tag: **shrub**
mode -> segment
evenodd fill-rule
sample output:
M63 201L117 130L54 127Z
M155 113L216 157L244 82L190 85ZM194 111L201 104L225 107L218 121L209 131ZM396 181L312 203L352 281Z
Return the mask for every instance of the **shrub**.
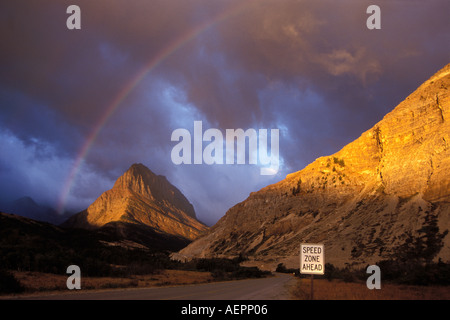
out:
M9 272L4 270L0 270L0 293L10 294L13 293L19 293L25 290L23 287L20 283L14 276L14 275Z
M274 271L281 273L289 273L299 274L299 269L297 268L286 268L286 267L283 263L279 263L281 264L278 264L276 270Z
M287 272L287 269L283 263L280 263L277 265L276 272L285 273Z
M340 159L336 157L333 157L333 159L334 163L340 165L338 166L344 167L345 165L344 159Z

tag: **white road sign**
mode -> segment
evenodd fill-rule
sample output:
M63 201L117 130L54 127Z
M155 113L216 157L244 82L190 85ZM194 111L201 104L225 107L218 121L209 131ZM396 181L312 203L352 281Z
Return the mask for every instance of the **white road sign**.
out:
M324 244L309 244L303 243L300 247L300 274L316 274L323 275L325 270L324 248Z

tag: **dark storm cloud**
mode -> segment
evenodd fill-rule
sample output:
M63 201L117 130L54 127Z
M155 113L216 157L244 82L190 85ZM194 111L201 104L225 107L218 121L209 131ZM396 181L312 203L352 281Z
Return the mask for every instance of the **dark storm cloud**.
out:
M279 113L278 119L288 127L295 140L305 140L305 127L310 134L304 148L296 151L310 161L315 157L335 151L358 136L362 132L368 129L423 81L449 61L448 21L446 14L450 5L444 1L431 1L425 5L419 1L407 2L378 1L382 11L382 29L374 31L366 29L368 1L269 1L256 2L244 13L218 26L220 43L212 42L211 51L223 52L230 70L238 69L243 75L261 75L268 81L261 83L239 79L245 86L238 89L254 96L277 81L290 88L296 87L299 93L313 92L321 96L320 101L299 101L296 106L287 106L288 110L282 110L284 96L280 96L262 110L255 110L255 114ZM208 89L208 95L217 98L227 85L225 81L216 80L213 85L221 90ZM286 159L294 165L297 157L293 156ZM195 86L193 90L198 90L199 86ZM235 113L237 119L241 114Z
M3 195L20 197L28 193L38 197L37 185L45 183L45 198L56 198L82 148L119 95L154 59L176 43L179 47L168 55L131 90L107 120L92 143L72 186L69 201L80 209L112 185L115 179L134 162L142 162L156 173L163 174L186 194L207 221L211 223L225 213L227 208L263 186L281 179L289 172L299 170L317 157L333 153L371 127L421 83L450 61L450 48L448 15L450 4L447 0L417 1L377 1L382 13L382 30L367 30L366 25L368 1L310 1L276 0L245 1L179 0L37 1L7 0L0 5L0 36L2 41L0 83L0 116L2 152L0 158L2 184L11 186ZM174 166L170 160L171 132L180 127L192 130L193 120L204 120L205 127L228 128L280 128L280 155L284 165L277 176L266 178L253 174L259 171L251 166L237 167ZM66 7L71 4L79 5L82 12L82 30L70 31L66 28ZM203 25L209 26L185 43L190 31ZM17 150L11 158L5 152L13 152L15 145ZM214 204L215 212L207 211Z

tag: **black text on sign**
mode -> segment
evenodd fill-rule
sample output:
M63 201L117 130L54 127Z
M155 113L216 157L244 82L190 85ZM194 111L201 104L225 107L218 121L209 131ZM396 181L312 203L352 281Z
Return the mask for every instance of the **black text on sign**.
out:
M318 274L323 275L325 270L324 265L325 265L324 252L324 244L301 244L300 251L300 274Z

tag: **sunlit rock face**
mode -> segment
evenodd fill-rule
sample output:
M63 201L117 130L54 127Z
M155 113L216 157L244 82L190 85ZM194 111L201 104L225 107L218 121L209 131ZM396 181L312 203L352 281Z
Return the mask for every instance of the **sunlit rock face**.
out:
M193 206L178 189L171 184L164 176L157 175L142 164L133 164L115 183L112 189L105 192L85 210L70 218L65 224L66 226L90 229L95 229L115 221L147 225L156 231L182 237L191 241L207 230L206 226L197 220Z
M396 255L399 249L411 240L429 241L425 246L435 253L427 256L446 261L450 260L450 237L446 232L450 227L450 66L447 65L423 84L380 121L354 141L332 155L319 158L302 170L288 175L284 180L253 193L244 201L231 208L222 219L203 236L178 253L177 257L185 259L196 257L232 257L244 255L256 264L268 268L282 262L291 267L299 267L299 247L301 242L325 243L325 260L338 266L373 263Z

